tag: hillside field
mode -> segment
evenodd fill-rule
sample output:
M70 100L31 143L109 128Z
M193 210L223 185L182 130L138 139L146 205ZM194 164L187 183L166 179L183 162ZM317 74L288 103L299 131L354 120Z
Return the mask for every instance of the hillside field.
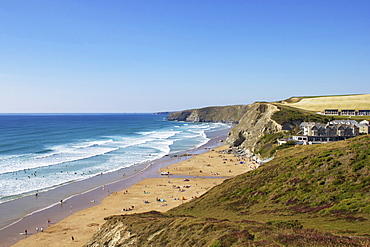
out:
M358 111L359 110L370 110L370 94L363 94L359 95L355 95L333 96L306 97L293 97L287 100L280 102L281 104L302 109L318 112L322 112L326 109L337 109L341 110L346 109L350 109Z

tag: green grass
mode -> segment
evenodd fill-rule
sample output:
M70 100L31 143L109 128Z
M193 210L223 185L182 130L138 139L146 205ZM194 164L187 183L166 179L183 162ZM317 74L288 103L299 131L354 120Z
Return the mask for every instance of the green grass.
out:
M332 116L326 116L317 114L314 112L309 111L295 108L287 106L279 105L280 111L275 112L273 116L272 117L273 120L282 125L289 123L294 125L298 125L302 122L311 122L326 123L334 119Z
M221 185L207 193L207 195L171 211L176 214L190 214L196 216L200 216L206 213L212 217L220 218L224 217L235 220L245 219L262 221L285 220L298 220L306 227L335 232L335 233L347 231L364 236L370 234L370 228L365 226L370 218L370 138L368 135L340 142L322 145L294 147L279 151L275 159L256 170L226 181ZM212 211L208 205L218 205ZM340 223L346 221L345 228ZM314 224L323 221L327 224Z
M156 212L150 212L141 214L114 216L107 218L107 222L102 227L85 246L169 246L174 247L181 246L210 246L214 247L227 246L365 246L370 244L369 238L351 237L347 237L305 228L299 220L293 219L272 220L265 223L251 220L242 220L236 221L225 219L219 219L207 217L194 217L181 215L177 216L171 216ZM353 233L344 229L341 233L348 234Z
M116 216L109 217L103 227L86 246L106 246L114 242L114 246L123 246L127 245L140 246L370 246L370 135L333 143L310 146L293 147L278 151L274 159L255 170L226 180L200 197L171 210L166 213L152 212L140 214ZM265 136L265 140L273 139L273 136Z

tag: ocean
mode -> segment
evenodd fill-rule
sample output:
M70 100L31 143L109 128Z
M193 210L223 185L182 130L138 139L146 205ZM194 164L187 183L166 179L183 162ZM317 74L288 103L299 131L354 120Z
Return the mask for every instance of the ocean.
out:
M210 133L226 129L231 126L219 123L190 123L165 121L165 115L143 114L1 114L0 119L0 212L2 204L28 196L52 190L61 186L119 170L125 177L138 172L151 162L165 156L193 149L208 142ZM93 188L99 185L92 184L77 191L68 191L57 198L64 199ZM0 228L9 222L9 218L4 219L0 219ZM39 208L33 208L26 212L31 213ZM45 202L49 204L57 203L57 201Z

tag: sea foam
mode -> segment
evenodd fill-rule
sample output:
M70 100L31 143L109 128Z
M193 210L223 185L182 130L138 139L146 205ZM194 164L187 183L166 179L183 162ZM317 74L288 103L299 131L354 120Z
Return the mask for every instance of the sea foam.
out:
M208 123L185 123L165 121L158 116L147 115L87 116L70 116L50 117L47 122L36 118L28 118L29 124L26 128L17 129L13 127L6 133L10 141L14 130L13 140L17 139L0 148L0 203L9 200L38 191L48 190L64 184L85 179L99 174L134 166L140 163L152 161L174 152L183 151L197 147L207 142L206 132L227 128L227 125ZM44 128L49 131L38 131L37 128ZM9 125L14 124L13 120Z

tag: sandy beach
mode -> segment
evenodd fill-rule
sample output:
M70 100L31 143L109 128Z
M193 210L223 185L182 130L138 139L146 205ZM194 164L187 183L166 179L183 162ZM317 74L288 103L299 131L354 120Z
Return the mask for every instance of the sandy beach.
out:
M51 222L42 232L37 232L36 227L33 229L27 229L28 235L24 235L24 238L12 246L83 246L99 228L104 222L104 217L115 215L145 212L153 210L164 212L183 203L197 198L214 186L219 184L227 178L243 173L253 168L254 165L248 161L230 154L224 154L221 150L225 150L228 146L219 146L205 153L193 155L190 159L180 161L165 167L156 172L169 171L171 175L158 178L151 178L145 179L136 183L126 190L112 193L99 204L93 200L90 201L92 207L79 211L75 212L71 209L71 215L64 219L55 223ZM103 191L108 190L104 185L100 189ZM68 208L68 204L63 206Z

